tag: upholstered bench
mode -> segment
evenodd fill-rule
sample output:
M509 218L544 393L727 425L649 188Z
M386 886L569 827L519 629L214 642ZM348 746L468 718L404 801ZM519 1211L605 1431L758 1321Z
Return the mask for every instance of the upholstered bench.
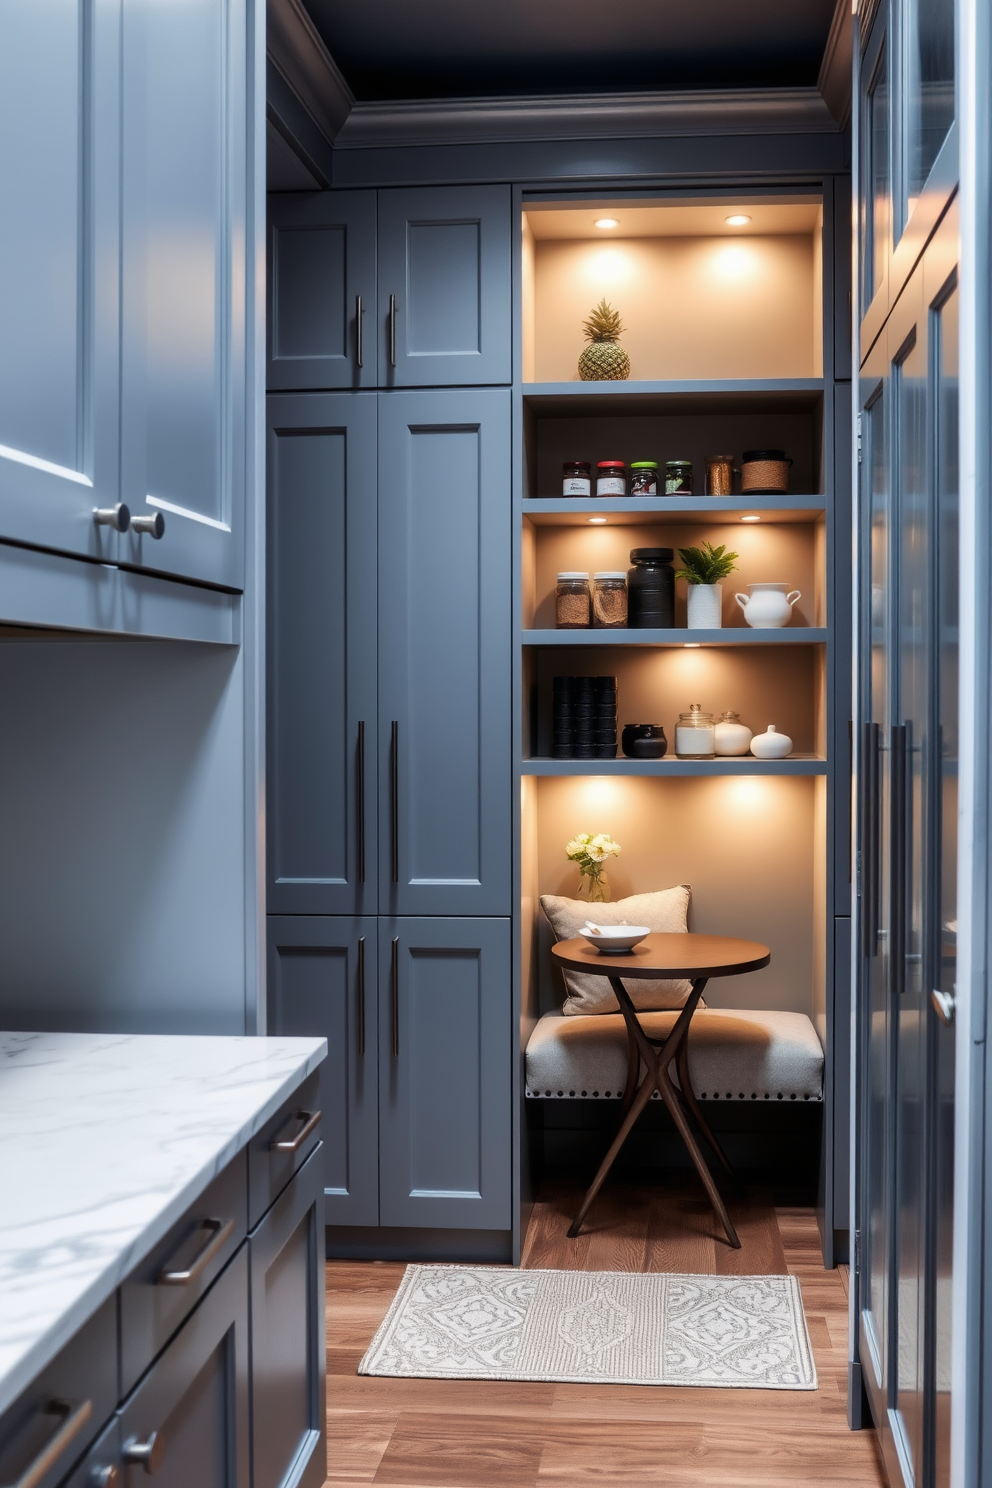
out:
M805 1014L788 1012L729 1010L706 1007L694 1012L688 1038L689 1075L698 1100L745 1101L821 1101L823 1088L823 1052L813 1024ZM627 1035L620 1013L571 1016L548 1012L537 1023L526 1049L526 1096L535 1099L622 1099L627 1069ZM641 1012L638 1019L650 1037L663 1038L674 1025L678 1011Z

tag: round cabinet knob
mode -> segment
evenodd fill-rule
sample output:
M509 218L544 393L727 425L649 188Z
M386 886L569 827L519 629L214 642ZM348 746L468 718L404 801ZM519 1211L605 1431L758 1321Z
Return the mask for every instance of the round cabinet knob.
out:
M116 1464L110 1464L105 1466L94 1468L88 1478L87 1488L120 1488L121 1477L119 1469Z
M157 512L150 516L138 516L131 519L130 524L131 531L140 534L147 534L157 540L164 536L165 528L165 519L161 512Z
M165 1453L165 1439L161 1432L152 1432L145 1441L131 1440L124 1448L124 1460L130 1464L142 1466L148 1475L152 1475L160 1469Z
M102 526L108 526L121 533L126 532L131 524L130 510L125 503L117 503L114 507L94 509L93 516L96 524Z

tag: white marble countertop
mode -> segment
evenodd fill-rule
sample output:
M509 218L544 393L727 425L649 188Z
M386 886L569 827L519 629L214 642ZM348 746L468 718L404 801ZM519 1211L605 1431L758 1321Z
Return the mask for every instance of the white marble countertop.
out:
M214 1177L269 1119L327 1053L324 1039L0 1033L0 1412L11 1403L186 1210Z

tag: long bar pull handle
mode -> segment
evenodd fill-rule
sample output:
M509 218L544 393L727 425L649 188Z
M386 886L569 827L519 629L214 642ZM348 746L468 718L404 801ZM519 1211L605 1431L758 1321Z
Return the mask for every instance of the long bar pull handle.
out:
M395 294L391 294L389 301L389 354L391 366L395 368L397 364L396 347L396 332L397 298Z
M88 1399L78 1403L53 1398L45 1407L42 1414L56 1417L56 1425L54 1431L22 1473L11 1483L11 1488L36 1488L83 1429L92 1414L92 1402Z
M399 1055L399 942L398 937L393 937L391 947L391 1018L392 1054L394 1059L398 1059Z
M364 309L362 295L356 295L356 364L360 370L363 366L363 319Z
M891 816L890 833L891 862L890 873L891 899L890 924L890 964L894 990L900 996L906 988L905 957L907 874L906 854L907 778L907 726L897 725L891 729L891 780L890 803Z
M364 884L366 880L365 801L365 721L358 721L356 797L357 801L358 827L358 863L357 868L358 882Z
M879 891L880 857L879 822L880 801L879 782L880 736L878 724L874 722L864 724L863 742L861 808L862 895L861 916L863 931L863 952L867 958L877 956L879 928Z
M300 1149L310 1134L316 1129L322 1118L322 1111L318 1109L312 1112L301 1110L296 1112L293 1119L300 1120L303 1124L294 1137L283 1140L275 1140L269 1143L270 1151L289 1153L295 1153Z
M366 941L364 936L359 938L357 949L358 1010L358 1056L364 1059L366 1038L365 1025L365 949Z
M225 1221L209 1218L203 1221L201 1227L206 1237L204 1243L188 1266L182 1269L163 1269L156 1278L159 1285L188 1285L198 1279L210 1261L222 1248L234 1230L234 1218Z
M399 880L399 765L398 720L393 720L391 724L390 758L391 786L390 816L391 880L393 884L398 884Z

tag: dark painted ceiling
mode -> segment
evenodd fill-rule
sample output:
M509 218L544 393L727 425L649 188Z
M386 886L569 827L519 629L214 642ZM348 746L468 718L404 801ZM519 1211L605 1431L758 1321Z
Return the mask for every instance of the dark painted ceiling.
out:
M358 100L667 89L814 85L833 14L834 0L305 0L306 7Z

